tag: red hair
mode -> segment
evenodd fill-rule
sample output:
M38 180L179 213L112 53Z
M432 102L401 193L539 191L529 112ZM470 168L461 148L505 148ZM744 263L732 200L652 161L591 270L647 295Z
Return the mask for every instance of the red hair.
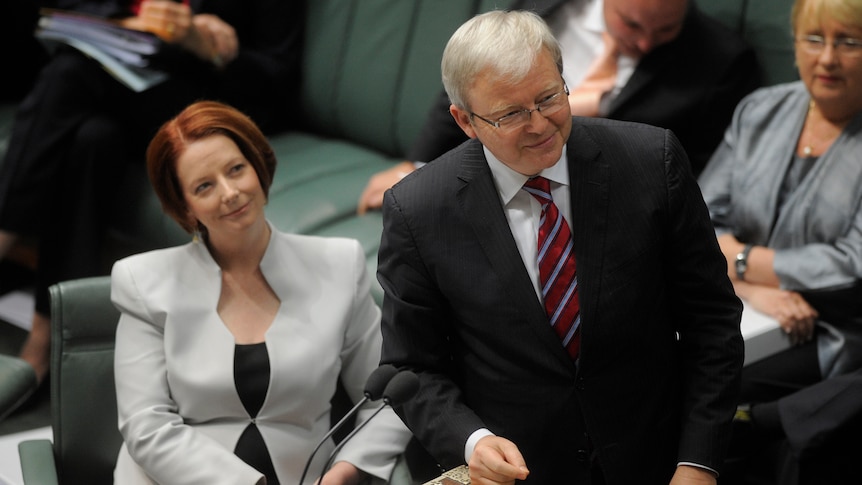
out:
M146 154L148 175L152 186L161 203L163 211L190 233L202 229L188 218L187 204L176 171L177 160L185 151L189 144L214 135L223 135L232 140L255 170L264 193L267 197L276 167L276 159L269 142L257 126L250 118L234 108L222 103L211 101L201 101L192 104L162 126L151 141Z

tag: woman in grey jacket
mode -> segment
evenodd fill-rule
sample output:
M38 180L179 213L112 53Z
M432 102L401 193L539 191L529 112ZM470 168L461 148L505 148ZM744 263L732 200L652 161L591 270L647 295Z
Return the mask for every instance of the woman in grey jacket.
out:
M745 367L740 402L760 410L779 409L773 402L782 398L806 399L810 410L819 407L809 399L818 393L796 393L824 380L862 369L862 168L862 0L796 0L792 13L796 58L801 81L758 90L739 103L726 136L699 179L737 295L755 309L776 319L795 345L789 349ZM795 417L783 410L784 431L794 426ZM821 433L813 432L820 444L827 441ZM780 409L799 409L807 406L784 406Z

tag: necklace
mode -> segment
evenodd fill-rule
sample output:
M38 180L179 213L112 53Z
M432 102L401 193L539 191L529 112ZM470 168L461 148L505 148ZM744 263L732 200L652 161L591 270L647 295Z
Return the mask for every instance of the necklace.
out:
M807 143L809 144L804 145L802 151L805 157L810 157L813 151L813 147L811 143ZM808 110L806 116L807 119L811 117L815 104L814 99L810 100ZM811 135L807 138L811 139Z

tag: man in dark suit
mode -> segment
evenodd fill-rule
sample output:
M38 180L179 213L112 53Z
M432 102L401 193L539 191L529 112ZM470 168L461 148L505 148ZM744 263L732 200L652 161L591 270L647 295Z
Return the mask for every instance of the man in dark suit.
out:
M672 130L682 143L696 175L702 170L724 133L737 102L760 85L760 71L754 51L723 25L701 12L691 0L520 0L516 0L512 8L533 10L551 23L558 38L568 38L574 45L562 45L566 55L565 78L579 81L591 62L589 50L584 48L582 35L568 36L572 28L568 17L583 15L588 30L593 27L590 12L578 13L584 9L603 10L601 18L609 35L616 40L632 71L627 79L621 67L618 89L612 92L599 116L620 120L641 122ZM414 162L429 162L467 139L448 113L450 101L443 91L432 107L424 126L408 155L408 160L372 177L359 201L359 212L381 206L383 192L407 173L415 169ZM569 88L576 89L575 83L569 81Z
M447 469L468 462L473 483L598 484L714 483L727 444L744 351L738 325L742 306L732 291L709 217L681 146L670 131L639 124L570 116L558 44L542 20L533 13L495 11L470 19L451 37L443 56L443 80L452 104L451 115L471 139L394 186L384 197L378 278L384 288L382 361L415 371L421 382L417 397L396 410L426 449Z

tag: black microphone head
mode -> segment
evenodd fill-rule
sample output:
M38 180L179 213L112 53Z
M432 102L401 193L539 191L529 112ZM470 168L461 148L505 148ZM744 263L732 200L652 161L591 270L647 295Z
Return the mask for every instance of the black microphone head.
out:
M383 393L383 399L385 403L391 406L396 406L402 404L412 398L418 392L419 386L419 380L415 373L406 370L400 372L394 376L386 387Z
M392 379L398 372L397 368L390 364L385 364L380 366L371 373L368 378L364 390L364 395L370 400L374 401L379 399L382 397L387 386Z

